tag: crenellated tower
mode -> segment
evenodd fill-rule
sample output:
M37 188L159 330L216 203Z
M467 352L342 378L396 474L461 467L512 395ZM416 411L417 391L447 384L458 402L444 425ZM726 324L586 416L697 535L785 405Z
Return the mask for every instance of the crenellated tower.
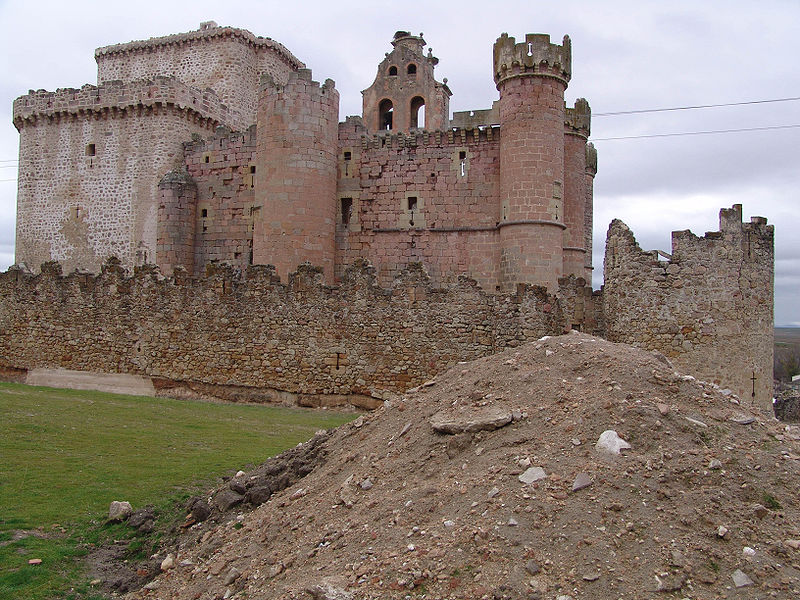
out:
M500 269L501 289L508 290L520 282L545 286L550 290L556 290L558 277L563 274L563 255L565 224L564 208L565 91L571 76L571 44L568 36L564 36L562 45L552 44L547 34L527 34L523 43L504 33L494 44L494 80L500 93L499 112L501 129L500 148Z
M258 135L255 165L255 194L253 224L253 264L273 264L284 282L300 263L308 262L323 268L325 281L332 285L334 272L337 175L337 151L339 95L332 80L328 79L322 85L312 80L311 69L301 69L290 74L287 84L281 85L266 77L258 109Z
M438 63L438 58L434 57L430 48L426 56L423 51L426 43L421 34L416 37L405 31L397 31L392 41L393 49L379 65L376 77L371 86L363 91L363 120L370 131L392 131L407 132L412 129L445 130L449 124L449 99L452 94L447 85L447 80L438 83L434 76L434 68Z
M590 133L591 117L591 110L587 101L581 98L576 100L574 108L566 108L564 128L564 223L566 227L563 233L563 272L564 276L573 275L591 281L591 256L587 257L586 239L587 227L591 238L591 221L586 219L587 199L587 178L586 174L587 162L587 140Z

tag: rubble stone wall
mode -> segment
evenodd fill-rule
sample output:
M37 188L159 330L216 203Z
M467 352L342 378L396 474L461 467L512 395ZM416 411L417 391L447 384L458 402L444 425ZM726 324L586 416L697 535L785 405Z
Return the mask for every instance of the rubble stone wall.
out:
M338 394L382 397L421 383L454 363L479 357L565 330L565 316L557 300L540 288L521 287L517 294L489 295L467 278L449 288L435 288L418 264L406 271L390 290L376 286L373 269L360 262L345 273L340 287L326 287L320 268L303 267L283 285L270 267L255 266L240 274L228 267L211 269L207 278L193 279L178 269L174 278L164 278L155 267L146 266L127 278L117 262L109 261L98 276L76 273L62 277L59 263L46 263L38 276L14 268L0 275L0 369L61 368L96 372L140 374L160 379L243 388L270 388L298 394Z
M16 260L35 267L54 258L61 261L66 271L79 268L97 271L109 256L118 256L127 266L155 261L158 196L157 184L163 175L183 163L182 140L211 132L219 121L206 115L222 115L224 110L212 92L195 96L181 83L169 78L158 78L152 82L118 83L98 87L85 86L79 90L37 91L16 100L14 106L14 121L20 133ZM193 99L205 109L202 115L194 107Z
M214 25L196 31L98 48L95 53L98 69L98 83L119 80L127 82L159 75L175 77L198 90L209 88L215 91L232 112L227 124L238 129L245 129L256 122L259 82L262 75L268 75L278 82L285 83L290 72L305 66L282 45L268 38L258 37L247 31L229 27L218 27Z
M756 403L766 409L772 408L773 332L773 274L774 270L773 227L760 217L753 217L750 223L742 223L742 206L737 205L720 211L720 230L698 237L687 230L672 232L672 257L661 261L656 252L645 252L638 245L630 229L617 219L609 227L605 258L605 282L603 298L607 339L659 351L668 357L678 369L730 389L744 401Z

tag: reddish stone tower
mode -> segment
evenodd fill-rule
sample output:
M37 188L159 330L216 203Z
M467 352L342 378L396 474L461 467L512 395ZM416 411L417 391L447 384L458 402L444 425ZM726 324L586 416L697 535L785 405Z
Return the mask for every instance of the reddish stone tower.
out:
M565 116L564 93L571 75L571 43L566 35L562 45L551 44L549 35L527 34L523 43L516 43L516 39L504 33L494 45L494 78L500 94L499 111L501 129L500 144L500 202L501 206L500 237L501 263L500 267L501 289L509 290L518 282L542 285L553 291L558 289L557 279L563 274L564 218L564 130Z
M333 284L335 247L338 117L339 95L330 78L321 86L312 79L310 69L302 69L290 75L286 85L277 84L267 78L258 109L258 136L255 166L255 200L259 214L253 217L253 264L273 264L282 280L288 282L288 274L296 270L299 264L306 262L322 267L326 283Z
M564 158L564 223L568 228L564 230L563 253L563 272L564 276L573 275L591 281L591 255L587 259L586 236L587 221L585 216L587 205L586 198L588 181L586 173L587 165L587 141L590 131L591 110L587 101L583 98L576 100L575 108L566 108ZM588 222L589 236L591 236L591 221Z
M426 43L421 34L414 36L404 31L397 31L392 42L394 48L379 65L376 77L372 85L363 92L363 119L368 129L373 132L383 130L405 132L415 128L434 130L446 130L449 125L449 99L452 94L446 84L435 80L433 70L438 61L429 48L427 56L422 53Z

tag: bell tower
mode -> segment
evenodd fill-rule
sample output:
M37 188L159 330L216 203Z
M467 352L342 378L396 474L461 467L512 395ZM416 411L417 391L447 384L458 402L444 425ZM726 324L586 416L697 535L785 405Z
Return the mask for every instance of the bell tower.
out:
M407 132L413 129L443 130L449 126L449 99L452 94L445 78L443 82L436 81L433 72L438 60L429 48L426 56L423 51L426 43L421 34L417 37L405 31L397 31L391 43L394 48L379 65L376 77L371 86L363 91L363 120L370 132L380 131Z

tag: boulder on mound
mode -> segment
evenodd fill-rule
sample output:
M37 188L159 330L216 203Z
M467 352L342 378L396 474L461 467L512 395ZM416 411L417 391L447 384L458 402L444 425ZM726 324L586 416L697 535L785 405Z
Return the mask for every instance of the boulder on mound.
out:
M675 372L663 356L576 333L544 340L454 367L426 385L337 430L320 444L316 467L259 506L226 522L203 521L191 526L176 553L174 567L128 598L210 599L215 598L288 598L590 599L796 597L800 592L800 429L785 426L713 386ZM597 441L609 430L630 447L617 454L596 449Z

